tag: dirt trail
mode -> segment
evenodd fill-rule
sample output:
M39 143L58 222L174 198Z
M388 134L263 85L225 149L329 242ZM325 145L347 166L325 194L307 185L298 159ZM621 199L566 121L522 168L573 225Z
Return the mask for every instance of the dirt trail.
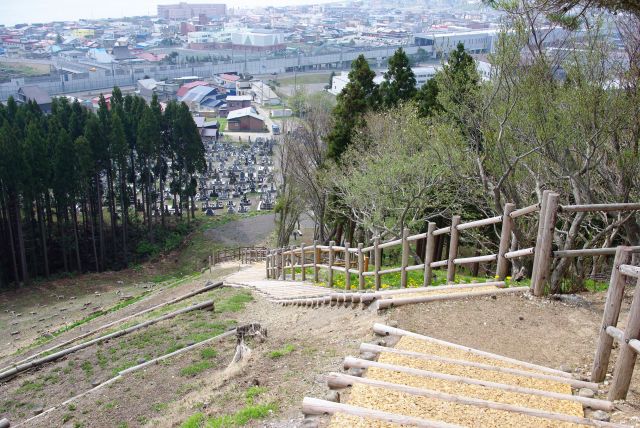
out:
M22 404L20 420L31 417L45 399L47 405L60 403L70 396L90 388L92 381L109 379L115 366L125 360L129 364L167 351L166 337L182 345L197 338L196 332L256 321L268 329L268 338L264 343L248 342L252 352L248 360L230 370L226 369L235 350L235 342L229 339L212 346L210 352L191 351L126 376L121 380L79 399L70 406L57 409L29 424L36 427L63 426L93 427L178 426L188 418L200 415L204 418L233 414L249 406L248 391L258 386L257 404L272 406L265 419L249 420L248 426L291 427L302 426L301 401L304 396L324 397L327 393L325 377L328 372L341 370L343 358L348 355L358 355L358 344L375 340L371 328L374 323L396 321L401 328L508 356L557 368L562 366L586 376L589 372L602 313L604 293L585 293L583 305L568 305L560 302L508 295L404 306L379 314L369 310L324 306L315 309L277 306L253 292L253 300L237 310L214 314L198 313L159 323L154 329L154 335L144 332L110 342L99 348L85 350L59 362L28 373L9 384L0 384L0 417L7 414L9 406L13 415L17 414L14 392L21 389L22 398L32 387L35 399ZM89 328L152 305L170 299L199 287L207 280L206 276L154 294L138 304L94 320L84 327ZM640 370L636 370L628 400L612 415L612 420L640 425ZM250 290L226 288L211 296L219 302ZM237 263L218 266L217 275L225 275L237 270ZM630 300L627 296L621 318L625 320ZM113 355L120 360L104 362ZM245 268L244 272L261 270Z

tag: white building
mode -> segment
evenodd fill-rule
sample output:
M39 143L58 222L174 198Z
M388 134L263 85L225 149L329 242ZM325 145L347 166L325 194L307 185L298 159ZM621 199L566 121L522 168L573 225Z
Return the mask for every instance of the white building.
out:
M424 67L418 67L412 68L416 79L416 87L419 88L425 84L429 80L434 77L436 73L440 68L440 66L428 66ZM331 87L327 92L337 95L341 92L349 81L348 72L342 72L341 74L333 77ZM384 80L384 73L387 71L379 71L374 78L374 83L379 84Z
M200 44L215 43L218 41L218 37L219 33L215 32L188 32L187 35L187 40L189 44Z
M285 41L285 34L281 32L265 30L243 30L241 31L235 31L231 33L231 41L233 45L260 48L266 48L276 46L283 45Z
M430 33L422 33L414 35L414 41L416 45L421 47L427 51L433 58L446 57L451 51L455 50L458 44L463 43L466 51L471 54L477 54L490 53L494 51L494 46L497 41L499 29L484 29L482 30L456 31L452 32L435 31Z

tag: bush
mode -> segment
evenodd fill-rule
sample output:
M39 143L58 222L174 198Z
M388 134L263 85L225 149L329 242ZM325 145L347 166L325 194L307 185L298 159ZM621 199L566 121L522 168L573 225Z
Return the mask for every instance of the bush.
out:
M152 257L158 254L160 250L158 246L146 240L141 240L136 247L136 254L140 257Z

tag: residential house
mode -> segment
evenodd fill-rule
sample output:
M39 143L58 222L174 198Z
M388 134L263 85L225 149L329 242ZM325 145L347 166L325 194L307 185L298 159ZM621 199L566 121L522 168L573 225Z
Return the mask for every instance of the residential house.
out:
M228 113L227 119L228 131L238 131L259 132L265 130L265 121L263 117L259 115L253 107L248 107L236 110L235 110Z
M252 96L250 95L228 95L226 98L227 112L233 111L251 106Z
M219 94L218 89L208 86L196 86L187 92L183 97L179 98L179 101L186 103L189 107L191 111L215 111L224 104L223 95Z
M32 85L24 86L19 88L16 95L15 100L18 104L24 104L30 101L35 101L42 111L46 114L51 113L51 107L52 99L47 92L38 86Z

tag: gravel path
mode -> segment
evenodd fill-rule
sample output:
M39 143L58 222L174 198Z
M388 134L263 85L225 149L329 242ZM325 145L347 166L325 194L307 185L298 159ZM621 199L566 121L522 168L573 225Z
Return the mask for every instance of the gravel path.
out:
M236 246L240 245L245 246L264 244L268 239L274 228L275 214L265 214L230 222L206 231L205 236L215 242L227 246Z

